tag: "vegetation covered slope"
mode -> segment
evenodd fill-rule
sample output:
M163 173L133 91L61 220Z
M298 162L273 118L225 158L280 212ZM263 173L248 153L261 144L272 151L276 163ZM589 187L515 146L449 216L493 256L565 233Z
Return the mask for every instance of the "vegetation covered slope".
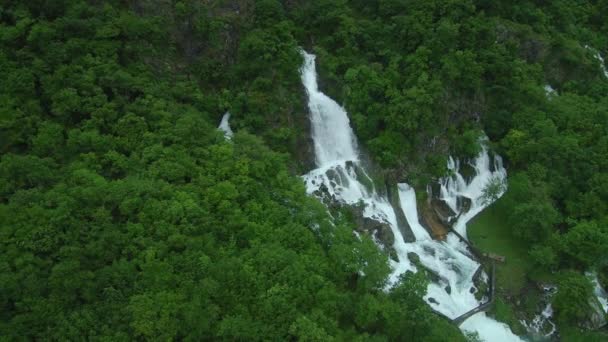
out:
M566 273L584 283L583 271L605 266L608 246L608 76L598 55L608 55L608 2L604 1L415 1L386 0L382 1L309 1L292 14L303 40L308 40L319 57L320 70L326 86L334 97L341 98L352 118L356 132L376 160L393 176L422 188L446 172L446 159L449 154L468 159L478 152L477 141L483 129L505 160L509 171L509 190L499 205L506 216L509 238L519 242L511 248L530 251L525 257L531 265L529 274L556 272L553 280L568 284L560 275L567 269L576 269L577 273ZM576 299L560 304L568 296L556 296L556 314L564 324L583 324L585 317L559 312L569 305L587 307L587 302ZM589 296L588 286L580 290Z
M255 131L273 118L288 133L272 132L272 126L259 131L269 144L284 152L290 146L276 147L295 134L287 122L292 109L300 105L297 69L300 62L294 41L283 27L263 23L264 6L230 18L222 4L205 8L196 2L3 1L0 12L0 135L0 339L13 340L251 340L423 340L427 341L462 340L459 330L433 315L421 298L425 288L424 280L412 276L389 294L382 291L389 268L387 259L368 238L356 239L348 222L330 221L322 205L306 195L301 181L289 172L290 157L270 150L260 139L241 131L229 142L215 129L219 116L228 108L236 110L237 126ZM241 39L223 37L225 27L244 21ZM228 106L222 101L237 101L241 110ZM230 40L236 47L225 47L223 39Z
M533 272L550 269L566 290L554 300L561 326L580 325L586 312L567 310L591 294L582 271L604 266L608 243L608 96L608 84L595 53L608 54L607 1L454 1L450 0L314 1L153 1L4 1L0 5L0 251L0 331L9 338L68 339L83 335L101 339L161 338L166 339L349 339L353 338L455 340L459 333L435 318L419 297L423 285L413 278L388 295L382 292L388 263L368 239L354 239L349 221L329 224L323 208L305 196L301 182L293 176L310 166L305 99L298 77L300 45L317 53L323 89L345 104L362 144L390 176L423 187L445 173L448 153L465 158L475 155L482 128L506 160L510 174L509 191L501 202L512 234L529 251ZM231 111L237 136L230 144L214 128L225 110ZM543 87L549 83L558 92L548 97Z

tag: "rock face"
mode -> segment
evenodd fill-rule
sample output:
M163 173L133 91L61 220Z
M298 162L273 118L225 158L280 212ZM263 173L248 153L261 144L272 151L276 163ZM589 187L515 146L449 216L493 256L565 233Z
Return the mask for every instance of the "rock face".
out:
M471 207L472 204L472 200L470 198L462 196L459 196L457 199L457 206L460 212L461 213L465 213L469 211Z
M394 210L396 217L398 227L402 235L405 242L415 242L415 237L410 227L404 214L400 204L398 190L395 183L392 187L390 184L386 184L387 194L390 203Z
M434 239L440 240L444 240L447 235L449 230L447 225L443 223L441 219L432 207L430 201L424 201L420 207L420 222L423 227L427 230Z
M395 237L390 227L389 223L364 217L363 212L363 206L348 206L352 215L356 227L356 231L363 234L366 234L374 239L376 243L380 245L381 248L387 252L391 258L396 260L397 256L393 246L395 241Z
M476 171L475 169L470 163L466 162L467 163L461 163L460 167L459 172L462 176L467 182L467 183L471 181L472 178L476 175Z
M590 309L587 316L587 320L582 324L583 328L591 330L595 330L605 325L606 325L606 313L604 312L602 307L598 300L593 296L589 301L589 305Z
M447 226L451 226L452 222L456 218L456 214L442 199L432 198L430 204L436 215L443 224Z

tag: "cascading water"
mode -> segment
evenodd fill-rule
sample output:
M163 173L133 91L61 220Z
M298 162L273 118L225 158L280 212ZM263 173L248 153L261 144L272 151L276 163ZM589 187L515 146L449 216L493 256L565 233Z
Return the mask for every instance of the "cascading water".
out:
M224 136L228 139L232 138L234 133L233 132L230 126L229 121L231 114L227 111L222 118L220 124L217 128L224 132Z
M603 311L608 314L608 295L600 283L596 272L586 272L585 274L591 282L594 288L594 294L600 304Z
M495 194L496 198L500 197L504 193L507 175L500 156L494 156L493 165L491 169L491 160L484 142L482 140L482 151L470 166L475 170L475 175L468 183L460 173L460 167L459 162L450 157L448 161L448 168L453 176L444 178L440 181L441 186L440 191L440 198L447 203L450 208L456 213L461 213L458 220L453 227L457 232L466 237L466 223L488 206L488 202L484 200L484 189L490 181L500 186L499 193ZM471 200L470 208L466 212L462 212L462 208L459 204L463 198Z
M474 286L472 279L479 265L469 253L465 244L452 234L443 242L432 240L426 230L419 223L414 189L404 183L398 184L400 208L395 209L386 198L376 192L364 168L360 165L356 139L349 122L346 111L334 101L318 90L315 66L315 56L302 51L305 62L301 70L301 77L309 98L308 106L310 111L312 137L314 141L317 168L303 176L308 193L349 205L363 204L363 216L388 224L395 237L394 247L399 261L391 261L393 270L388 283L394 284L402 274L408 270L416 272L417 268L408 258L409 253L417 253L421 265L437 274L439 280L430 284L425 298L433 309L451 318L455 318L481 304L470 291ZM457 161L450 160L455 176L442 180L442 198L458 216L456 225L460 231L466 231L465 224L488 204L480 201L482 190L489 180L495 178L504 181L507 173L502 166L499 158L494 158L494 171L490 171L490 158L485 147L473 164L476 174L469 183L458 172ZM477 313L460 325L463 330L477 332L482 339L488 341L520 341L506 325L493 320L482 313ZM402 210L416 240L412 243L406 243L398 226L395 210ZM471 209L462 213L458 205L458 198L464 196L471 198Z
M601 55L599 51L587 45L584 47L590 50L594 53L594 58L599 62L600 66L601 69L604 75L604 76L608 78L608 69L606 68L604 59Z

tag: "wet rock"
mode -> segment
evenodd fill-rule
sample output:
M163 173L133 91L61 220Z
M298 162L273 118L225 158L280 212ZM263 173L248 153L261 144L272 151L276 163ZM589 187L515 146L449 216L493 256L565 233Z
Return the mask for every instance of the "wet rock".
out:
M591 330L595 330L605 325L606 323L606 314L603 309L596 297L592 297L589 301L589 311L587 315L587 319L582 323L582 327Z
M447 226L451 226L451 221L457 214L448 206L446 202L440 199L432 198L430 204L436 215L443 224Z
M448 227L445 225L432 208L429 202L425 201L420 205L420 222L423 227L428 231L433 239L444 240L448 232Z
M434 257L436 253L435 249L434 249L431 247L427 246L423 246L423 250L430 255Z
M436 283L443 282L447 283L447 280L438 273L433 270L428 268L420 262L420 256L413 252L408 252L407 255L408 259L418 268L422 270L430 281Z
M377 243L381 245L384 250L389 251L389 256L392 254L396 254L393 247L395 239L394 235L389 224L385 222L366 217L363 215L364 207L362 204L357 206L349 206L350 210L353 216L357 232L367 234L375 239Z
M439 199L439 197L441 193L440 188L441 190L441 184L437 182L434 182L429 185L430 192L429 196L434 199Z
M463 163L460 165L459 172L460 174L465 180L468 183L475 177L476 173L476 171L474 167L468 163Z
M329 168L325 173L330 182L331 183L335 185L336 184L341 184L346 187L348 186L348 181L345 177L341 177L341 173L344 171L340 168L336 168L338 169Z
M372 179L365 171L365 170L358 165L353 165L352 169L356 175L358 181L365 187L368 192L372 192L378 189L375 189L374 183Z
M476 286L479 282L483 282L483 278L482 280L481 277L483 271L483 267L481 264L477 269L473 275L472 279L475 285L476 283Z
M451 287L452 286L448 285L444 288L446 292L446 293L451 294Z
M348 170L355 167L355 163L351 160L349 160L345 162L345 166L347 170Z
M459 209L460 213L465 213L469 211L471 207L472 203L472 201L470 198L462 196L459 196L457 199L457 208Z
M371 233L386 247L392 247L394 243L394 236L390 226L388 223L378 221L370 218L364 217L361 221L360 229L361 229L365 232Z
M405 242L415 242L415 237L409 225L401 207L399 199L399 195L396 183L393 187L387 184L387 196L391 205L394 209L395 214L398 227L402 235Z
M438 305L440 303L432 297L429 297L428 300L428 302L434 304Z
M397 262L399 261L399 258L396 251L392 246L388 251L389 258L394 261Z
M419 265L420 263L420 258L416 253L412 252L408 252L407 255L408 259L415 265Z

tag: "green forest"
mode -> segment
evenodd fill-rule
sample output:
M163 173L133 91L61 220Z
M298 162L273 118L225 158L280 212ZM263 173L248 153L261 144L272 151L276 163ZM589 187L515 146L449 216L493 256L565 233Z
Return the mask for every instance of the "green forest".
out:
M0 0L0 341L36 340L115 341L145 340L340 341L476 341L433 312L423 299L429 280L421 273L405 275L391 291L385 290L390 269L389 257L367 236L354 236L355 223L347 217L331 215L319 200L307 194L300 176L314 167L305 93L300 80L301 48L316 54L321 89L345 107L360 143L386 180L405 181L420 189L448 174L448 156L469 160L480 152L479 138L487 134L492 150L503 157L508 171L508 191L491 209L485 221L505 224L503 234L526 265L519 284L499 293L504 299L493 314L519 334L513 301L525 299L526 286L550 281L559 287L553 299L554 319L563 341L606 341L608 334L586 328L594 288L584 272L597 271L601 285L608 287L608 68L597 56L608 56L608 1L377 0L164 0ZM228 141L216 127L227 110L236 136Z

